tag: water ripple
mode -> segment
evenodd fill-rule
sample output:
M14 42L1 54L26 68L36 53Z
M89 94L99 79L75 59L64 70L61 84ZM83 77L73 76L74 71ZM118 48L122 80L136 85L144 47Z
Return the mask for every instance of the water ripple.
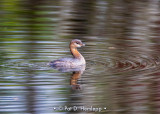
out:
M97 71L99 70L96 70L98 65L98 69L102 68L101 69L99 72L103 73L104 72L110 73L112 74L117 73L115 74L124 73L132 73L141 72L145 71L146 75L148 70L150 72L148 73L158 72L156 71L160 69L160 59L158 55L154 55L154 57L153 57L146 55L134 54L135 53L125 56L120 55L116 56L111 56L105 57L107 56L101 56L101 58L95 57L94 57L89 60L88 61L88 68L92 67L92 71L93 69ZM95 64L95 68L94 66Z

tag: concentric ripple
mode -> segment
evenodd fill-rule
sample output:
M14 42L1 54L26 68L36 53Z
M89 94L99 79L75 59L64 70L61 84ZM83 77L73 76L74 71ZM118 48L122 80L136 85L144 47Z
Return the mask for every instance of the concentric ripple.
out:
M132 53L133 54L123 55L117 55L112 54L105 56L101 56L101 58L97 57L90 58L88 65L88 67L91 67L92 64L92 71L93 69L99 72L105 72L113 74L126 73L143 72L145 71L147 74L147 72L151 73L156 72L160 69L160 57L158 55L150 56L142 54ZM101 71L96 70L97 69L97 66L99 67L98 69L101 69ZM95 64L95 69L93 67Z
M126 71L127 72L132 71L136 71L145 70L158 67L159 63L159 58L157 63L155 60L155 58L151 58L147 57L149 58L139 57L132 57L134 56L130 57L127 59L128 58L124 58L119 61L117 60L115 64L115 67L111 68L117 70L118 72L122 72Z

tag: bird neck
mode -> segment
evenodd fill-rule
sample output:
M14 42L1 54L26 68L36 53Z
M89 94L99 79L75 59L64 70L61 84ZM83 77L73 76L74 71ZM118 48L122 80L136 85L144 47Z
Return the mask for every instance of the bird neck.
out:
M81 59L83 57L79 52L77 49L78 48L72 47L70 44L70 50L71 52L74 57L74 58Z

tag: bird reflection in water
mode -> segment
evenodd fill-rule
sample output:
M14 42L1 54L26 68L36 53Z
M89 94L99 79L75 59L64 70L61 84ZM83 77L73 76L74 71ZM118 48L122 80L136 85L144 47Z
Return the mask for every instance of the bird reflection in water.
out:
M74 67L72 68L62 67L50 66L53 68L60 71L61 72L72 72L71 79L70 80L70 84L73 90L80 90L81 89L81 85L78 83L78 79L80 79L80 78L83 73L85 69L86 65L82 65L80 66Z

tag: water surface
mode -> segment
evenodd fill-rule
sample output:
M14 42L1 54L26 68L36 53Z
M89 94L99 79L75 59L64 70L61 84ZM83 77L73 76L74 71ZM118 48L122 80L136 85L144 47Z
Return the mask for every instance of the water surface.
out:
M1 2L0 37L0 113L7 114L59 114L74 112L75 113L97 113L102 112L114 114L130 114L134 113L143 114L151 114L160 113L159 109L160 105L159 99L160 95L160 85L159 81L160 59L159 20L158 16L159 10L159 0L142 2L138 1L133 1L129 2L125 1L109 1L105 0L91 1L83 1L79 0L75 1L70 0L50 1L35 0L31 1L17 0L11 1L6 0ZM51 61L63 57L71 57L69 50L69 42L76 38L80 39L87 45L79 50L85 58L87 63L85 68L79 70L75 69L60 70L54 69L47 64Z

